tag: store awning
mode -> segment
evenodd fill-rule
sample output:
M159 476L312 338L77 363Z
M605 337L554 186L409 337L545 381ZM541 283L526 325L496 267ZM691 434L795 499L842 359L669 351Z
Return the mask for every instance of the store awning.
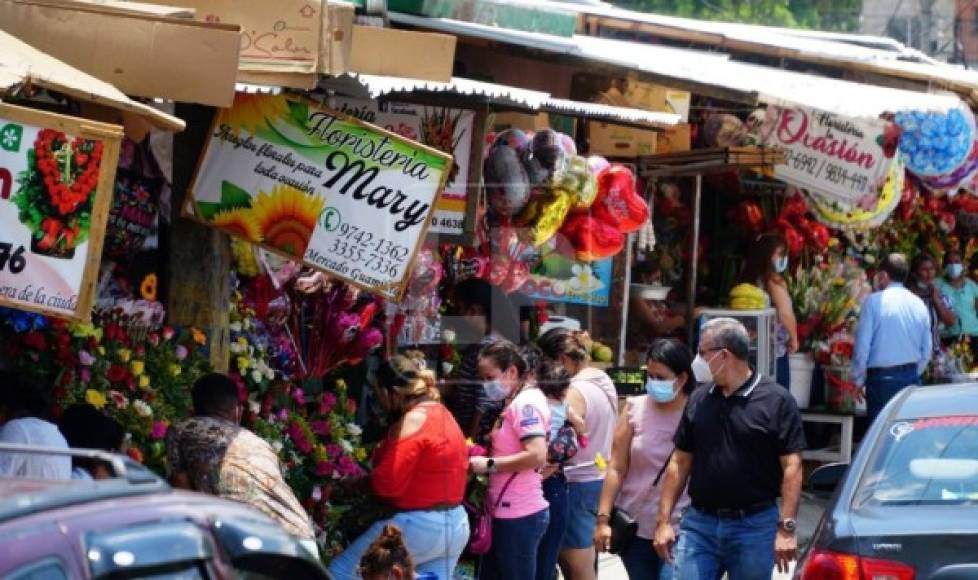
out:
M547 51L584 63L606 68L611 64L623 72L636 71L664 84L720 98L751 104L761 103L808 106L851 117L877 117L883 113L904 110L948 110L959 105L960 101L956 96L889 88L734 61L725 54L606 39L579 35L569 39L540 34L506 30L449 19L429 19L394 13L390 19L400 24L429 29L519 46L529 50Z
M40 51L7 33L0 31L0 97L5 93L13 93L24 87L38 87L58 92L75 99L108 107L143 118L155 127L169 131L182 131L185 127L184 121L145 104L132 100L112 85L74 68Z
M671 127L680 123L680 115L670 113L649 111L633 108L604 105L554 98L548 93L457 77L453 77L450 82L442 82L373 75L352 75L323 81L319 85L353 96L369 97L373 99L413 93L438 93L469 98L480 98L493 105L535 111L543 111L639 126Z

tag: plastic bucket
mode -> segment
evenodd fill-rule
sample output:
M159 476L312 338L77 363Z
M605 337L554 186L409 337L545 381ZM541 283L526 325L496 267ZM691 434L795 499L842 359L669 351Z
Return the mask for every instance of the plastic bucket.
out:
M809 404L815 364L812 356L806 353L789 355L789 368L790 372L789 389L792 395L795 399L799 407L803 409L807 408Z

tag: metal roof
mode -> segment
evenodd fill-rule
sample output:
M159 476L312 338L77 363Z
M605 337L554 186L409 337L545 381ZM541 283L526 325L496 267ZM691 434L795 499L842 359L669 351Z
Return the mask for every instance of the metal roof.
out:
M184 121L145 104L131 99L114 86L69 65L0 30L0 96L4 91L15 90L22 86L35 86L58 92L75 99L98 104L142 117L154 126L169 131L182 131L185 127Z
M458 35L478 38L561 54L600 64L610 64L628 70L640 71L660 79L664 84L675 83L679 88L693 87L695 91L709 94L711 90L726 98L750 103L763 102L772 104L808 106L852 117L876 117L883 113L904 110L948 110L959 105L960 101L956 96L889 88L734 61L724 54L577 35L569 39L542 34L507 30L455 20L437 18L429 19L391 13L390 18L395 22Z
M341 77L324 81L320 85L346 94L376 99L401 94L420 92L442 93L467 97L482 97L493 104L535 111L546 111L575 116L580 116L630 124L670 127L679 123L681 119L677 114L581 102L554 98L548 93L457 77L453 77L450 82L440 82L417 79L360 74Z

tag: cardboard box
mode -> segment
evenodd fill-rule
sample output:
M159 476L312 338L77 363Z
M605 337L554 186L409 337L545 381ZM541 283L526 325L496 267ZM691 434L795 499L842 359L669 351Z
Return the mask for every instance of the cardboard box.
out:
M588 134L589 154L596 154L608 157L632 157L656 154L657 140L657 132L601 122L589 122L588 127Z
M499 132L508 129L519 129L525 131L534 132L551 127L550 126L549 114L545 112L536 114L528 113L506 112L494 113L492 124L492 131Z
M691 150L691 128L689 124L681 124L658 133L656 143L656 154L683 152Z
M450 82L452 75L457 37L450 35L400 30L354 25L350 70L357 73L392 76L443 82Z
M233 103L240 39L239 27L154 15L147 12L66 0L0 0L0 22L5 31L44 52L113 85L125 93L145 97L155 97L222 107Z
M273 84L305 89L313 87L321 74L337 75L347 72L352 41L352 32L355 7L345 2L317 0L200 0L159 0L165 4L192 8L198 21L229 23L241 25L240 60L240 81L262 84Z

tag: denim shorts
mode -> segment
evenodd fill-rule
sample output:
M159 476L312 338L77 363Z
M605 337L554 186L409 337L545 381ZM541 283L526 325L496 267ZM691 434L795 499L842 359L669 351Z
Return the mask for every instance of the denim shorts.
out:
M564 550L589 548L593 546L593 536L596 525L596 516L603 484L602 480L587 482L569 482L568 487L568 519L562 547Z

